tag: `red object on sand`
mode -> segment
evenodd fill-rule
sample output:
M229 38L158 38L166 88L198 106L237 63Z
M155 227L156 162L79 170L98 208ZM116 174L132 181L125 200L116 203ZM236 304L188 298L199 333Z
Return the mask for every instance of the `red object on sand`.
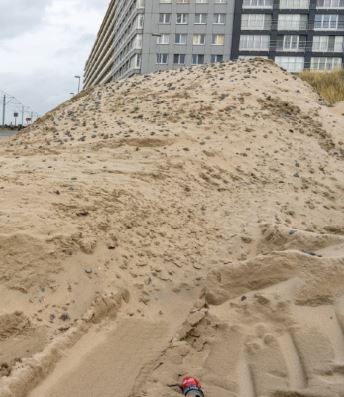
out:
M197 395L197 392L200 397L204 397L204 395L202 391L201 385L198 379L193 377L185 377L183 380L182 385L182 389L185 396L190 395Z

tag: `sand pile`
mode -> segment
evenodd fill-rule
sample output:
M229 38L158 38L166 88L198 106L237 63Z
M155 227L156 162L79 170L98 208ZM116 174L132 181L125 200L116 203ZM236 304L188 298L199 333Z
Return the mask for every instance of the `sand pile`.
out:
M11 140L2 143L0 157L0 396L52 397L56 396L177 397L180 393L176 385L184 374L200 376L207 397L304 396L344 396L344 118L327 106L309 86L265 60L225 63L138 77L92 89L66 103Z

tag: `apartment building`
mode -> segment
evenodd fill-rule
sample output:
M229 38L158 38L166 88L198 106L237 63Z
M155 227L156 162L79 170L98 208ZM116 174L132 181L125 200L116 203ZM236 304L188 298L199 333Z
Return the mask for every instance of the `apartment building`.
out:
M233 33L232 59L253 57L258 56L274 59L277 64L291 72L299 72L305 69L328 70L342 67L343 61L344 17L344 0L236 0Z
M212 62L217 62L230 59L231 51L235 0L114 0L110 2L109 8L90 56L86 64L84 84L87 87L96 84L127 77L137 73L147 74L156 71ZM99 59L106 55L106 60ZM106 46L111 44L111 49Z
M281 66L291 72L299 72L306 69L329 70L342 67L344 52L344 0L112 0L110 4L91 53L85 67L84 86L88 87L97 84L128 77L136 73L146 74L156 71L231 59L245 59L259 56L272 59Z
M111 0L107 11L98 33L96 40L85 66L84 81L84 87L86 88L93 85L104 83L111 81L113 76L112 73L114 60L113 51L113 45L115 34L114 28L115 22L115 13L116 7L115 7L117 0Z

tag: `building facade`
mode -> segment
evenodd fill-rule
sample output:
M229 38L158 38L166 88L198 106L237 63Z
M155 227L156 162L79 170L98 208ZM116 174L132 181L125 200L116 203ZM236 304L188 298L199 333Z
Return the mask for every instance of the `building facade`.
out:
M258 56L272 59L278 64L291 72L299 72L305 69L328 70L341 67L343 63L344 13L344 0L112 0L98 34L96 41L86 65L84 83L85 87L131 76L136 73L146 74L161 70L232 59L244 59Z
M161 70L177 68L184 66L229 60L231 55L233 25L235 0L112 0L94 46L85 68L84 87L96 84L127 77L137 73L145 74ZM106 46L111 43L111 53L101 50L101 46ZM97 59L105 54L109 58L105 60Z
M111 0L111 1L104 19L102 23L95 42L85 66L84 81L84 87L86 88L90 86L107 82L112 80L113 76L112 72L114 59L113 50L113 45L115 34L114 28L115 20L115 13L117 0Z
M330 70L341 67L343 63L344 13L344 0L236 0L233 34L232 59L260 56L273 59L277 64L291 72L299 72L305 69Z

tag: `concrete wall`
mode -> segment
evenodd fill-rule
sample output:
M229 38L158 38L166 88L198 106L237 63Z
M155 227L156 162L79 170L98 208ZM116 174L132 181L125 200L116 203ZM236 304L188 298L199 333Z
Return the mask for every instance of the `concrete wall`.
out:
M206 63L210 62L210 54L222 54L225 60L230 58L232 39L234 8L235 0L227 0L227 4L215 4L213 0L209 0L207 4L195 4L195 0L190 0L190 4L176 4L175 0L170 4L160 4L160 0L146 0L145 5L145 17L141 72L145 74L159 70L176 68L180 68L180 65L173 65L173 54L186 54L186 65L191 65L191 54L204 54ZM165 33L170 35L170 44L166 45L157 45L157 37L152 36L152 34L158 34ZM195 13L208 13L207 25L194 25ZM206 45L200 45L194 46L192 42L194 33L206 34ZM225 34L225 46L215 46L211 44L213 34ZM175 33L183 33L188 34L187 45L174 44L174 37ZM223 25L217 25L213 24L213 13L226 13L226 23ZM169 53L168 65L156 65L156 53ZM188 13L189 20L187 25L176 25L176 13ZM172 16L170 25L159 24L159 13L171 13Z

